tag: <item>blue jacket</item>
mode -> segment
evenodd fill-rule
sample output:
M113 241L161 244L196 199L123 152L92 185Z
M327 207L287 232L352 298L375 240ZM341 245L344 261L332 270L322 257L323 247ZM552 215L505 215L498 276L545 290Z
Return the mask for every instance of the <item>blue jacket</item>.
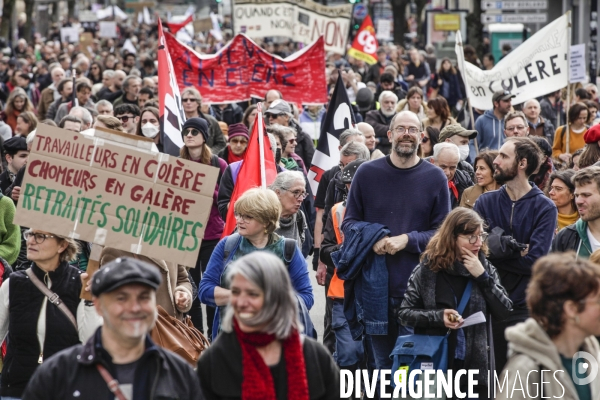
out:
M478 133L477 139L479 151L481 152L485 150L498 150L502 145L506 137L504 133L504 120L498 120L492 110L488 110L476 120L475 127ZM470 140L470 156L473 161L476 156L474 144L474 140Z
M337 269L337 274L339 278L344 280L344 313L348 322L353 338L357 340L362 336L363 330L372 335L386 335L388 331L388 273L385 256L377 254L371 250L375 243L391 233L382 224L362 222L356 222L344 231L344 240L341 249L331 254L332 259Z
M216 306L214 295L215 287L222 287L221 281L227 265L231 262L242 240L242 237L232 250L226 260L224 258L224 251L227 236L219 242L215 248L200 282L198 294L202 303L218 308L214 318L212 337L214 341L218 333L220 325L220 307ZM298 297L302 299L308 310L311 309L314 303L314 297L308 271L308 265L297 245L296 250L289 265L288 270L292 285Z
M497 268L502 284L506 289L511 299L516 306L525 306L525 290L529 281L533 264L541 257L548 254L550 250L557 222L557 210L555 204L531 181L532 189L525 195L517 201L512 201L503 185L499 190L484 193L478 198L473 208L484 219L490 231L496 227L504 229L504 235L511 235L517 242L529 245L528 253L524 256L501 259L490 259L493 265Z

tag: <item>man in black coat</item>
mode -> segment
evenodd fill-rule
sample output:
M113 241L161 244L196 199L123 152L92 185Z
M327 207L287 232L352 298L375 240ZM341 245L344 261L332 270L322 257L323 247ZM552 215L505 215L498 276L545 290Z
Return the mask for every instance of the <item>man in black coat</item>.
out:
M366 115L365 122L371 125L375 131L376 141L376 148L380 150L385 154L390 154L391 144L388 137L389 126L392 119L396 113L396 109L398 101L397 95L390 91L386 91L382 91L378 99L381 109L369 111Z
M35 372L23 394L22 400L82 398L80 399L102 399L113 398L108 383L115 379L124 398L145 399L174 398L203 400L199 382L191 366L177 355L154 344L148 335L156 320L156 292L161 282L161 274L156 267L133 258L119 258L103 267L94 277L91 287L93 302L97 312L103 317L104 323L85 344L74 346L59 353L44 362Z

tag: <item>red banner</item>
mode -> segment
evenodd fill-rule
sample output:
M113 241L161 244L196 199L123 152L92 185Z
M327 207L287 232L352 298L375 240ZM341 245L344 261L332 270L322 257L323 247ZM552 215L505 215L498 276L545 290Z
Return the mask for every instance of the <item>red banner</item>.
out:
M301 104L322 104L327 102L327 93L325 75L325 54L323 37L319 38L316 42L287 58L283 59L265 51L243 34L236 35L234 39L215 55L200 55L187 46L181 43L170 34L165 33L166 42L176 73L176 78L180 89L191 86L196 87L202 95L204 101L211 103L223 103L245 101L252 97L263 98L268 90L275 89L283 93L286 101Z
M378 48L378 43L375 34L375 29L372 22L371 17L367 15L362 24L353 42L351 49L348 50L348 55L364 61L369 64L375 64L377 61L376 53Z

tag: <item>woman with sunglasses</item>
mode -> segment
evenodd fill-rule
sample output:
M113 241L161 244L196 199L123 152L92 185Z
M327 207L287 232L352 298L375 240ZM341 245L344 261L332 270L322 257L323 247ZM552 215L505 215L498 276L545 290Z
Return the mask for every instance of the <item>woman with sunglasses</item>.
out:
M183 90L181 94L182 104L186 119L197 117L204 119L208 123L209 129L206 141L208 145L214 154L217 154L224 149L227 145L222 131L217 121L214 117L207 113L202 112L202 98L199 91L191 86Z
M420 143L420 157L424 158L433 156L433 146L439 142L439 137L440 131L436 128L431 126L427 126L429 127L425 128L424 135Z
M90 67L89 71L87 75L87 78L91 80L92 84L93 85L98 83L102 83L103 79L102 75L103 71L100 63L98 62L93 62Z
M225 307L229 302L231 295L228 284L225 279L229 264L239 259L245 255L257 251L265 251L273 253L284 262L290 277L292 285L299 300L303 302L307 309L311 308L314 302L313 292L308 273L308 265L295 240L282 237L275 232L278 227L282 208L280 201L274 191L267 189L254 188L247 191L235 202L234 207L237 228L237 232L221 240L215 249L209 261L208 266L199 286L199 296L203 304L219 308L213 322L212 335L213 342L221 329L220 319Z
M292 128L273 123L267 127L267 132L273 134L275 137L278 149L280 149L281 157L279 165L287 170L300 171L307 175L307 171L301 157L294 152L297 144L297 132Z
M476 392L483 398L487 398L488 373L490 369L488 347L488 331L484 325L477 324L461 329L464 319L481 311L489 322L490 313L495 320L502 320L507 318L512 308L512 303L501 284L495 268L486 258L487 248L486 244L487 234L484 230L482 218L475 211L460 207L450 212L439 229L430 241L421 257L421 263L415 268L410 277L404 299L398 314L398 319L403 325L413 327L416 334L423 334L441 336L451 332L448 341L448 369L478 369ZM470 288L469 300L461 315L456 311L463 295ZM468 379L461 379L460 384L461 389L466 389Z
M88 276L69 264L76 256L80 247L75 240L40 230L26 230L23 235L27 246L28 269L13 272L0 288L0 340L7 338L7 351L0 380L0 398L20 398L28 382L39 365L53 355L71 346L85 342L102 322L91 302L86 302L80 299L83 278ZM39 281L57 295L62 305L66 306L70 316L49 299L34 283L34 279Z
M196 285L200 283L201 272L206 270L209 260L222 235L224 226L224 222L219 212L217 204L217 200L220 182L222 175L227 167L227 163L212 152L206 142L209 128L206 120L197 117L193 117L186 120L183 126L182 133L184 144L180 152L180 157L184 159L219 168L219 173L213 196L213 203L200 249L196 267L190 271ZM192 305L192 308L189 313L196 328L204 332L203 327L201 307L200 301L197 298ZM214 314L214 309L210 310L207 306L207 318L211 318Z
M249 132L247 127L242 123L237 124L233 124L228 127L228 134L227 138L228 146L223 149L219 154L219 157L226 161L228 165L238 161L243 161L249 141Z

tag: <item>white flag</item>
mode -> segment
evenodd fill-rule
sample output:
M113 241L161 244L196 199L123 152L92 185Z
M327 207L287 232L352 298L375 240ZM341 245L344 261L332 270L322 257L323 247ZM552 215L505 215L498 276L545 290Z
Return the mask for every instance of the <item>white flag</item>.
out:
M457 38L455 47L459 68L464 65L463 77L465 81L465 89L472 106L477 109L486 110L493 108L492 97L495 91L507 90L517 96L512 100L512 104L520 104L527 100L548 94L567 86L568 80L568 72L567 53L568 49L567 36L568 16L566 14L546 26L499 61L492 70L485 71L468 62L464 61L464 56L460 31L456 33Z

